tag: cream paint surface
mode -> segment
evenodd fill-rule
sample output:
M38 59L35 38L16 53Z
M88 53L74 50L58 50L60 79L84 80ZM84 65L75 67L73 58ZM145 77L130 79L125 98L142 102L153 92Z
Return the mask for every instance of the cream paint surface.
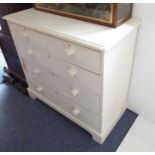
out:
M81 44L88 45L92 48L95 48L99 50L103 50L104 49L105 51L109 50L121 40L130 33L133 29L139 25L139 20L136 18L132 18L122 25L117 28L118 29L111 28L96 24L94 24L82 21L55 15L44 12L33 10L35 9L29 9L24 11L15 13L11 15L5 16L4 19L17 24L34 29L38 31L53 35L53 36L61 38L71 40L69 41L75 42ZM40 17L40 19L44 19L44 22L40 21L38 21L38 17ZM79 29L80 26L83 29ZM46 25L43 23L46 22ZM52 20L48 20L51 19L52 17Z

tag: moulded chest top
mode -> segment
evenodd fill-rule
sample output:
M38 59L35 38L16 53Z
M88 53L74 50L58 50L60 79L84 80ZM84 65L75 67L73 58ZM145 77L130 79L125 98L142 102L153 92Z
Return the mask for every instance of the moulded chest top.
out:
M61 39L70 41L74 43L80 44L84 46L98 50L105 51L110 49L128 34L132 31L139 25L140 21L140 20L136 18L132 18L120 26L116 28L111 28L100 25L95 24L74 19L66 17L56 15L41 11L36 10L32 8L26 10L11 14L4 17L3 18L10 22L41 32Z

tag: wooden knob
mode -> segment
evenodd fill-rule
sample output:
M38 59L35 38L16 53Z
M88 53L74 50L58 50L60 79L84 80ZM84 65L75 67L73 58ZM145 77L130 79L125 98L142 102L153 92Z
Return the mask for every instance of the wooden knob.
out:
M76 107L73 111L73 113L75 116L79 115L80 112Z
M40 85L38 88L37 86L37 91L40 92L44 91L43 90L43 89Z
M68 73L71 77L74 77L77 73L76 69L72 68L71 68L67 71Z
M32 71L36 74L39 74L40 73L39 69L35 68L37 69L35 69Z
M33 56L34 54L34 53L30 48L27 52L28 57L29 56Z
M74 50L70 45L65 51L66 51L66 55L70 57L70 56L74 55L75 51Z
M76 96L80 93L79 92L77 89L73 88L72 90L71 88L71 92L72 96Z

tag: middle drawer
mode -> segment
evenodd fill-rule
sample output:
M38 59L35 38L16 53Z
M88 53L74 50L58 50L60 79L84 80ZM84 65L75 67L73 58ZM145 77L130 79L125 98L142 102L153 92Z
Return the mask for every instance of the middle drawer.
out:
M81 105L95 113L99 113L99 100L100 98L98 93L94 91L96 87L96 91L99 90L99 76L81 69L79 68L64 62L53 57L52 59L53 59L52 63L49 65L49 69L46 69L38 64L30 62L30 61L23 59L22 60L23 63L25 67L25 71L34 76L38 79L42 81L51 88L54 87L58 88L60 91L75 102ZM97 84L98 88L96 86Z

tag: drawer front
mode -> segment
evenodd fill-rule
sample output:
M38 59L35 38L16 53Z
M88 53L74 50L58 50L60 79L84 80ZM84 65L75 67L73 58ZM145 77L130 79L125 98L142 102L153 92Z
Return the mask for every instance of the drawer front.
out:
M17 51L19 55L24 55L22 54L30 48L30 46L28 36L27 34L26 36L27 32L25 28L12 23L9 23L9 26L13 39L17 49Z
M85 88L94 93L98 95L99 95L101 83L100 85L100 76L91 72L84 70L79 67L76 67L76 66L69 63L64 62L66 61L61 61L61 60L54 57L50 57L49 66L52 66L49 69L58 76L61 78L59 79L65 79L69 81L67 82L75 83L75 85L83 86L83 88Z
M28 36L27 29L21 26L11 23L9 23L9 27L11 31L11 35L12 34L14 38L17 38L15 39L21 43L22 42L23 43L28 41Z
M39 50L48 55L53 55L57 57L73 64L89 70L96 73L100 74L101 73L100 66L100 53L97 51L92 50L87 48L63 41L47 35L31 30L15 24L9 23L11 31L17 47L19 51L19 54L23 55L24 54L31 51L35 51Z
M29 39L30 46L34 49L40 50L41 51L46 52L47 48L47 39L45 38L47 38L45 34L41 33L28 29L27 28L27 32Z
M49 54L53 55L59 58L76 65L89 70L96 73L101 73L100 68L100 53L96 51L91 50L91 49L86 48L70 43L60 40L57 39L53 37L47 36L47 49L49 52Z
M23 52L22 51L20 56L26 61L24 62L29 61L27 62L34 64L32 63L39 64L40 66L44 66L43 67L48 69L49 67L50 69L49 62L49 58L47 54L36 49L28 48L30 49L28 49Z
M35 49L45 52L49 51L48 52L48 53L66 61L81 67L87 69L91 71L99 74L101 73L100 66L100 52L96 51L80 46L67 42L64 41L38 32L28 29L22 27L14 24L10 24L11 31L16 41L20 42L24 45L24 49L26 47L32 47L30 48Z
M26 60L24 60L25 65L27 62L25 61L29 61L30 64L35 64L38 66L42 66L49 71L54 74L62 80L65 79L69 81L67 82L74 83L77 85L81 85L86 88L87 88L92 92L98 95L99 94L101 89L100 76L86 70L81 69L81 68L56 58L57 57L50 56L50 57L44 53L36 50L37 51L32 50L34 51L30 51L32 55L28 54L28 52L25 52L22 57Z
M87 88L83 86L83 81L77 81L77 82L59 74L56 72L51 72L42 67L38 65L36 65L27 61L24 63L25 69L29 74L34 76L36 78L41 80L42 81L51 88L54 87L58 89L64 94L76 103L77 103L95 113L98 114L99 110L99 96L98 96L93 93ZM61 73L61 70L60 71Z
M78 105L73 103L70 99L66 97L55 89L51 89L46 86L40 82L33 78L31 77L33 76L27 76L28 80L29 88L36 92L40 95L42 96L54 104L58 107L62 109L67 113L81 122L85 124L91 128L97 131L99 130L99 120L98 116L95 115L89 111L82 107Z
M36 32L31 30L15 24L11 23L9 23L9 25L11 32L12 35L17 47L19 51L20 56L21 55L26 55L27 53L30 57L30 54L32 57L32 55L35 51L39 51L37 50L43 51L44 54L46 51L47 44L45 40L45 35L41 33ZM32 51L31 53L29 52Z

